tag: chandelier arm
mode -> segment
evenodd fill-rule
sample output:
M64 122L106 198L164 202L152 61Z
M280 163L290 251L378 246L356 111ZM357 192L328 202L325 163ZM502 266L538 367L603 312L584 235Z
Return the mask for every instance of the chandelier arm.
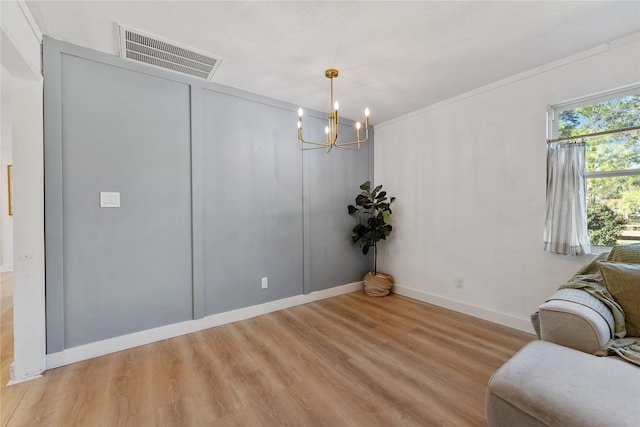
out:
M359 146L355 147L350 147L342 145L335 145L337 148L342 149L358 151L360 148Z
M335 145L339 147L350 145L359 145L367 142L368 141L368 137L363 140L360 140L348 142L338 143L336 141Z
M299 141L306 144L318 145L319 146L325 147L329 144L323 143L322 143L311 141L305 141L307 140L300 139Z
M360 145L364 142L360 142L354 141L352 142L348 142L337 144L335 144L335 146L341 148L350 146L355 145Z
M323 143L313 141L309 141L305 140L304 139L302 135L302 128L299 129L298 141L302 143L316 145L320 146L325 147L327 146L327 142Z
M314 150L321 149L325 148L325 146L313 147L305 147L299 146L299 149L303 151Z
M303 151L310 150L322 149L327 147L326 144L323 144L315 142L311 142L300 140L298 142L299 149ZM315 146L309 147L305 147L304 144L308 144L317 145Z

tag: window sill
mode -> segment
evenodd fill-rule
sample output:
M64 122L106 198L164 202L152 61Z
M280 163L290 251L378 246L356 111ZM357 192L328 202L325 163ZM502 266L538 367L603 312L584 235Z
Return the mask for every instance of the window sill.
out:
M606 252L610 252L612 249L612 247L598 246L591 246L591 254L593 254L598 255Z

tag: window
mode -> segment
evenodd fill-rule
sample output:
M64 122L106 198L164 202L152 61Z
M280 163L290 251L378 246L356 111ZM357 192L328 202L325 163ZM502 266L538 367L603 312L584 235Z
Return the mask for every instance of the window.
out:
M601 246L640 242L640 84L635 86L569 102L551 107L549 125L551 138L559 139L567 138L566 143L581 141L586 143L587 217L589 235L592 245Z

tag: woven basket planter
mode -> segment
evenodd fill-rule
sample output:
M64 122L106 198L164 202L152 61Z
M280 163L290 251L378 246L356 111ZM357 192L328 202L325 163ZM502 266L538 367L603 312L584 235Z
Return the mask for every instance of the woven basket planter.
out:
M364 290L367 295L379 297L386 296L389 294L392 287L394 283L393 277L391 275L383 273L378 273L375 275L370 272L365 275L363 280L364 284Z

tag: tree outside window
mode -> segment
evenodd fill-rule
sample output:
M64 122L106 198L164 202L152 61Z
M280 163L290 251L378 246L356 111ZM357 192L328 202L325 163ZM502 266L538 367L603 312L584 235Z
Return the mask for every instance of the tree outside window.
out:
M640 130L629 130L611 134L584 138L587 145L586 159L588 227L592 245L609 246L640 241ZM583 135L605 131L623 129L640 125L640 91L637 93L559 111L557 134L559 138Z

